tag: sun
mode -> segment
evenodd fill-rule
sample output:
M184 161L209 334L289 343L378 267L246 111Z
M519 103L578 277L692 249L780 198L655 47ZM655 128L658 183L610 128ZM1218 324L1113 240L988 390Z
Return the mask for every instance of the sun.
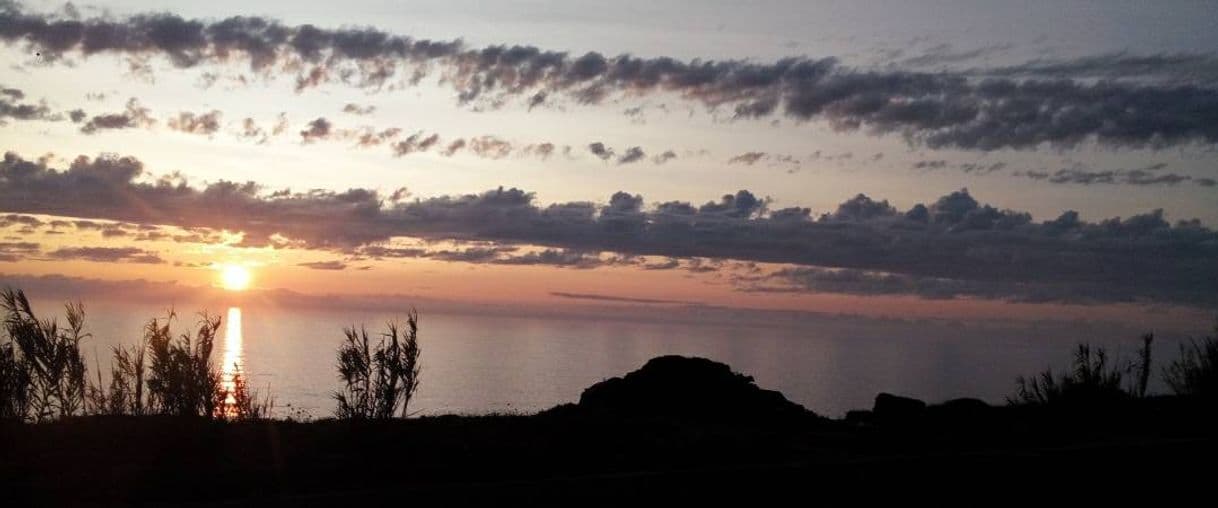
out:
M224 289L232 291L241 291L247 289L250 285L252 279L252 275L249 269L243 266L232 264L225 264L220 267L220 274L221 284Z

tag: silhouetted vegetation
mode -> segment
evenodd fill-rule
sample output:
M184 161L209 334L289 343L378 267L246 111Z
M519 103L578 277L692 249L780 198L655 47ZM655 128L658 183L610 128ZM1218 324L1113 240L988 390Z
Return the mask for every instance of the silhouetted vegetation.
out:
M1092 347L1086 343L1077 345L1071 370L1061 375L1055 375L1052 369L1047 369L1035 377L1027 378L1021 376L1017 378L1017 392L1014 398L1008 399L1012 403L1030 404L1089 403L1117 400L1130 396L1122 387L1123 378L1128 369L1121 369L1110 364L1106 350Z
M1211 399L1218 398L1218 326L1215 336L1207 337L1199 341L1195 340L1180 346L1180 357L1164 369L1163 378L1172 391L1179 395L1205 397Z
M221 322L220 317L200 314L196 335L182 334L175 341L170 331L170 325L176 316L172 312L163 320L151 319L146 326L144 338L147 344L151 362L147 384L149 391L149 405L155 413L182 416L219 417L223 415L223 403L228 395L221 385L221 373L209 360Z
M8 418L41 421L73 415L84 409L86 396L85 364L80 349L80 342L89 335L83 332L84 310L79 303L66 305L67 328L61 328L56 319L39 319L34 313L25 294L19 290L6 289L0 296L0 306L5 311L4 328L6 341L0 350L0 373L4 378L0 383L6 400L0 409L0 415Z
M100 367L97 374L97 383L90 386L90 402L91 410L94 414L135 415L143 415L146 411L146 403L144 392L146 367L145 362L146 342L129 348L118 346L112 348L111 379L108 392L103 389Z
M1152 348L1155 334L1147 333L1140 338L1142 342L1135 360L1121 364L1112 362L1104 348L1094 348L1085 343L1077 345L1071 370L1057 377L1050 368L1032 378L1018 377L1016 395L1007 399L1010 404L1054 404L1061 403L1084 404L1107 403L1133 398L1145 398L1148 394L1153 361Z
M397 323L391 322L387 324L387 330L373 347L366 329L362 327L358 330L353 327L344 329L346 341L340 346L337 355L337 366L340 378L344 383L344 391L333 393L338 405L334 414L341 419L385 419L393 417L400 410L402 417L407 416L410 400L418 386L421 370L419 362L420 349L418 343L418 314L413 309L407 316L406 330L400 330Z
M0 306L4 311L4 335L0 350L0 418L39 422L82 414L137 415L153 414L228 419L253 419L268 417L273 400L268 396L262 399L251 389L237 365L229 387L222 382L222 374L209 360L221 322L219 317L201 314L195 334L184 333L174 338L169 326L177 317L172 311L165 319L152 319L145 325L140 345L112 348L110 384L105 386L99 367L95 383L88 382L80 343L90 335L84 332L84 309L79 303L66 305L67 326L62 328L55 319L39 319L23 291L7 289L0 296Z

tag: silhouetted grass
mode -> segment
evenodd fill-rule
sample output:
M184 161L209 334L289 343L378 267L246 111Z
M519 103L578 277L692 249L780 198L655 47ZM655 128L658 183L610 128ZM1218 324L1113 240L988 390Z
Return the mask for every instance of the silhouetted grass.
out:
M227 392L226 407L224 411L224 417L233 420L253 420L269 418L275 401L269 394L261 397L257 390L249 388L248 383L239 365L234 364L234 369L231 382L233 387Z
M334 414L341 419L384 419L393 417L400 407L402 416L406 417L410 400L418 386L421 369L419 362L420 349L418 343L418 313L413 310L407 315L407 329L402 331L397 323L391 322L387 324L387 330L375 346L371 345L367 331L362 326L358 331L353 327L344 329L346 341L340 347L337 354L337 365L340 379L345 383L344 391L333 393L338 405Z
M1093 348L1087 343L1078 344L1071 369L1062 375L1055 376L1052 370L1048 369L1031 378L1021 376L1016 379L1017 391L1013 397L1007 397L1010 404L1085 404L1108 403L1135 398L1147 397L1152 367L1152 346L1154 339L1154 333L1146 333L1141 338L1142 343L1135 360L1121 364L1112 362L1104 348Z
M84 309L79 303L66 305L67 327L61 327L55 319L40 319L34 312L25 294L21 290L6 289L0 296L0 308L4 310L3 338L0 342L0 418L39 422L82 414L139 415L151 414L229 419L255 419L268 417L274 400L269 396L261 397L251 389L237 366L230 388L224 386L221 373L210 360L220 322L220 317L201 314L194 334L184 333L174 337L170 326L177 317L172 311L163 319L152 319L144 326L141 344L130 347L114 347L112 351L110 383L104 385L99 367L95 384L88 382L80 342L89 336L84 330Z
M43 421L75 414L84 408L86 396L85 364L80 349L80 342L89 335L83 332L84 310L79 303L66 305L67 328L61 328L56 319L39 319L34 313L25 294L21 290L5 289L0 296L0 307L5 313L3 326L7 340L0 351L0 389L7 399L0 406L0 416L26 420Z
M1163 378L1173 392L1179 395L1204 397L1212 400L1218 397L1218 326L1216 326L1215 335L1198 340L1194 340L1180 346L1180 357L1163 370Z
M1043 404L1108 402L1129 397L1128 393L1122 389L1122 380L1127 369L1121 369L1111 365L1106 351L1102 348L1093 348L1088 344L1084 343L1077 346L1071 370L1057 377L1050 368L1032 378L1018 377L1016 381L1018 386L1016 396L1007 400L1013 404Z

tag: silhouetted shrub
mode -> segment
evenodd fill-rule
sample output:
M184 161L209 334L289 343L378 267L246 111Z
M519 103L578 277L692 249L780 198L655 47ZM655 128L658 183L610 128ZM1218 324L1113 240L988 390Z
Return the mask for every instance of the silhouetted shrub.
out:
M150 366L147 382L148 392L148 406L154 413L181 416L223 417L224 402L228 396L221 383L221 374L210 361L210 356L221 321L219 317L201 313L195 337L183 333L176 341L172 337L170 326L176 315L172 312L163 320L151 319L145 327L144 339L148 346Z
M19 354L19 348L10 340L0 344L0 420L19 419L24 419L28 411L31 380L29 370Z
M75 414L84 408L86 396L86 367L80 349L80 341L89 336L83 332L84 310L80 304L66 304L67 328L61 328L56 319L40 319L35 315L25 294L21 290L5 289L0 297L0 306L5 312L4 324L5 342L0 347L0 392L6 398L0 405L0 416L39 421Z
M111 379L108 391L104 388L99 367L97 377L97 384L89 386L90 411L95 414L130 415L142 415L146 413L145 380L146 364L145 360L146 344L141 344L129 348L115 346L112 350Z
M274 402L273 398L268 395L260 399L259 394L256 390L249 388L248 383L239 365L234 365L232 380L232 387L228 392L223 413L225 418L233 420L252 420L269 418Z
M1163 370L1164 380L1174 393L1180 395L1208 397L1212 399L1218 397L1218 334L1199 340L1180 345L1180 357Z
M1139 351L1137 363L1131 366L1131 373L1135 374L1135 384L1130 388L1130 393L1137 397L1146 397L1148 390L1151 370L1152 356L1152 345L1154 338L1154 333L1147 333L1142 336L1142 345Z
M1109 364L1106 351L1102 348L1093 349L1086 343L1077 345L1072 370L1065 374L1056 377L1050 368L1033 378L1018 377L1016 381L1018 386L1016 395L1008 400L1012 404L1088 403L1107 402L1126 398L1130 395L1122 389L1122 381L1128 368L1121 369Z
M418 386L421 370L419 362L420 350L417 337L418 315L413 309L407 316L407 327L403 334L397 323L388 322L386 332L375 346L371 346L367 331L362 326L358 331L353 327L344 329L346 342L340 346L337 355L337 366L340 378L345 384L344 391L333 393L337 402L336 417L346 419L383 419L393 417L400 406L402 417L407 416L409 402Z

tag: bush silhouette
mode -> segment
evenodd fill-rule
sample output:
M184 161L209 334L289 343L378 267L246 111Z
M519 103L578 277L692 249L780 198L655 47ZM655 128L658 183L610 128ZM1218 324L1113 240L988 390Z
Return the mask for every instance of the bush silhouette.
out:
M1173 392L1179 395L1205 397L1211 399L1218 397L1218 326L1215 335L1198 340L1194 340L1180 346L1180 357L1163 370L1164 380Z
M362 327L357 331L354 327L344 329L345 341L337 351L337 366L340 378L344 383L344 391L333 393L337 404L335 415L342 419L385 419L393 417L400 407L402 417L408 416L409 402L418 386L421 370L419 362L420 349L418 343L418 313L413 310L407 315L406 330L400 330L397 323L391 322L387 324L387 330L375 345L371 345L367 330Z
M1074 357L1072 369L1067 373L1056 377L1050 368L1032 378L1018 377L1016 381L1018 386L1015 396L1007 399L1012 404L1098 403L1124 399L1131 395L1121 388L1126 370L1110 365L1106 351L1102 348L1093 349L1088 343L1078 344Z
M221 321L218 316L200 314L197 331L193 338L188 334L183 334L175 341L171 335L170 326L176 315L172 312L163 320L151 319L146 326L144 338L148 346L150 365L147 383L149 394L149 405L155 413L180 416L220 417L223 413L223 404L227 396L221 384L221 374L210 361L210 356Z
M35 315L25 294L21 290L5 289L0 296L0 305L5 313L4 322L5 341L0 347L0 392L5 396L0 406L0 417L41 421L73 415L84 408L87 392L85 363L80 350L80 342L89 335L84 332L84 309L79 303L66 305L67 328L61 328L56 319L40 319Z

